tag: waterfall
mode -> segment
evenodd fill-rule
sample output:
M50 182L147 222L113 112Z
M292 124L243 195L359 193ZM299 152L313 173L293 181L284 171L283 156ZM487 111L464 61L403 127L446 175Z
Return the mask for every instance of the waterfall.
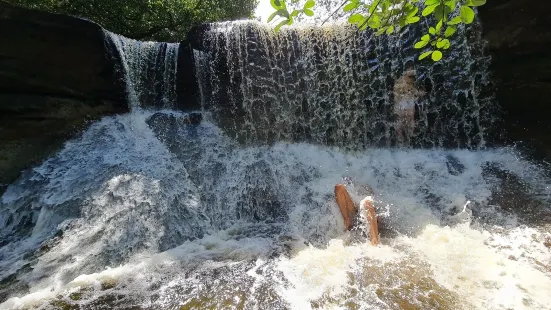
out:
M0 309L336 309L549 309L551 285L551 173L548 164L534 161L514 147L484 147L497 117L487 70L489 61L476 28L459 29L452 51L439 63L416 61L418 51L411 49L417 27L387 39L341 25L289 28L275 34L269 27L250 22L211 24L192 51L203 110L199 114L174 111L178 44L136 41L106 32L107 39L116 49L126 81L130 113L105 117L95 123L42 163L26 171L0 196ZM358 188L371 186L380 229L380 246L370 245L366 219L360 216L356 228L347 232L334 195L334 185L345 182L354 200L363 198ZM395 86L411 67L416 70L415 86L426 93L415 100L414 132L399 139Z
M419 51L412 48L420 28L414 27L395 36L376 37L369 31L361 32L350 26L335 24L322 27L303 26L283 29L276 34L270 26L248 21L215 24L203 34L203 44L199 48L202 56L196 59L203 96L202 101L205 108L214 112L218 122L237 138L249 144L278 141L302 141L360 149L371 146L387 146L397 144L397 123L394 84L410 66L417 71L416 86L427 93L416 101L415 118L415 130L405 145L429 147L480 147L485 145L488 134L495 120L497 108L489 91L488 67L490 59L483 54L484 44L475 30L460 29L452 44L453 48L441 62L416 61Z
M106 31L106 38L112 41L115 46L117 51L120 56L129 104L131 108L144 108L148 107L173 108L176 106L176 87L177 67L179 43L151 42L145 42L131 39Z

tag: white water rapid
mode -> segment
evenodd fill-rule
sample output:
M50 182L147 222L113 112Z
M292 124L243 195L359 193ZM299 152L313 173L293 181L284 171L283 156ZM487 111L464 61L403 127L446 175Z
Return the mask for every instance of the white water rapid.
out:
M157 113L137 111L128 115L106 118L92 126L82 137L67 143L63 150L7 189L1 201L3 237L12 241L0 248L2 279L15 275L10 282L13 296L0 306L4 309L23 309L47 305L74 304L83 307L162 309L205 307L247 309L369 308L374 309L396 309L402 307L452 309L547 309L551 303L550 253L545 244L551 237L548 224L540 224L541 214L549 214L547 200L550 180L544 168L521 158L513 149L504 148L480 151L371 149L361 153L348 153L335 148L303 144L278 144L260 147L241 147L223 134L218 127L206 119L199 126L186 125L184 114L172 112ZM382 228L382 246L372 247L361 232L346 233L332 193L333 186L349 175L359 184L369 184L375 189ZM519 182L504 190L504 181L515 178Z

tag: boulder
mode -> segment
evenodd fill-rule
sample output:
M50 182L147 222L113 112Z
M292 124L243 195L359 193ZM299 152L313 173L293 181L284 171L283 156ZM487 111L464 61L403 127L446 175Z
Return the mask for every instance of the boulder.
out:
M0 194L4 187L15 179L23 169L39 162L59 148L62 143L83 128L88 121L107 115L127 111L124 82L118 69L119 60L112 57L108 50L110 44L104 38L103 29L97 24L77 18L21 8L0 0L0 185Z

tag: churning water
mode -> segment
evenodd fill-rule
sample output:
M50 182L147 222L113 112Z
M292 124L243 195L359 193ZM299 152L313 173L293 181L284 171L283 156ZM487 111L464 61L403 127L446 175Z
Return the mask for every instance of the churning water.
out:
M0 200L0 296L2 309L419 309L551 309L551 211L549 207L551 179L547 165L530 161L513 148L471 149L422 149L378 147L360 140L356 149L348 136L334 136L347 140L346 146L312 138L291 139L286 134L265 140L262 135L278 122L262 125L253 115L238 115L256 136L241 139L236 132L246 133L225 125L216 106L203 113L203 121L196 125L189 114L169 110L149 111L140 109L137 82L131 81L140 75L129 62L125 65L133 111L126 115L107 117L95 123L77 139L67 142L61 151L11 184ZM354 186L368 184L375 190L383 245L371 247L362 228L347 233L333 195L333 187L347 177L354 181L348 188L355 195ZM284 112L282 105L294 106L289 96L301 97L311 108L316 100L279 91L283 94L266 100ZM248 93L247 85L239 84L246 103L253 109L255 93ZM213 88L203 83L203 101L206 106L222 103L206 101ZM308 91L317 100L331 100L331 92L317 93L313 88ZM213 57L196 50L197 60L208 66ZM343 113L354 119L348 108L329 110L339 119ZM122 38L119 45L121 58L131 57ZM291 125L302 121L289 116L281 120ZM328 77L311 77L315 81L334 82ZM253 75L246 75L238 81L252 81ZM210 69L203 74L216 74Z

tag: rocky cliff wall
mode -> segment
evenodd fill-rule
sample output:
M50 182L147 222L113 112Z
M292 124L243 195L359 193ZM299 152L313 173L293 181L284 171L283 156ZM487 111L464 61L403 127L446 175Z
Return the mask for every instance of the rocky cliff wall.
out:
M38 162L54 151L67 139L84 127L87 121L106 115L127 111L123 82L120 71L116 70L118 60L111 58L102 28L96 24L82 19L19 8L0 0L0 185L0 193L5 184L12 182L19 175L20 171Z

